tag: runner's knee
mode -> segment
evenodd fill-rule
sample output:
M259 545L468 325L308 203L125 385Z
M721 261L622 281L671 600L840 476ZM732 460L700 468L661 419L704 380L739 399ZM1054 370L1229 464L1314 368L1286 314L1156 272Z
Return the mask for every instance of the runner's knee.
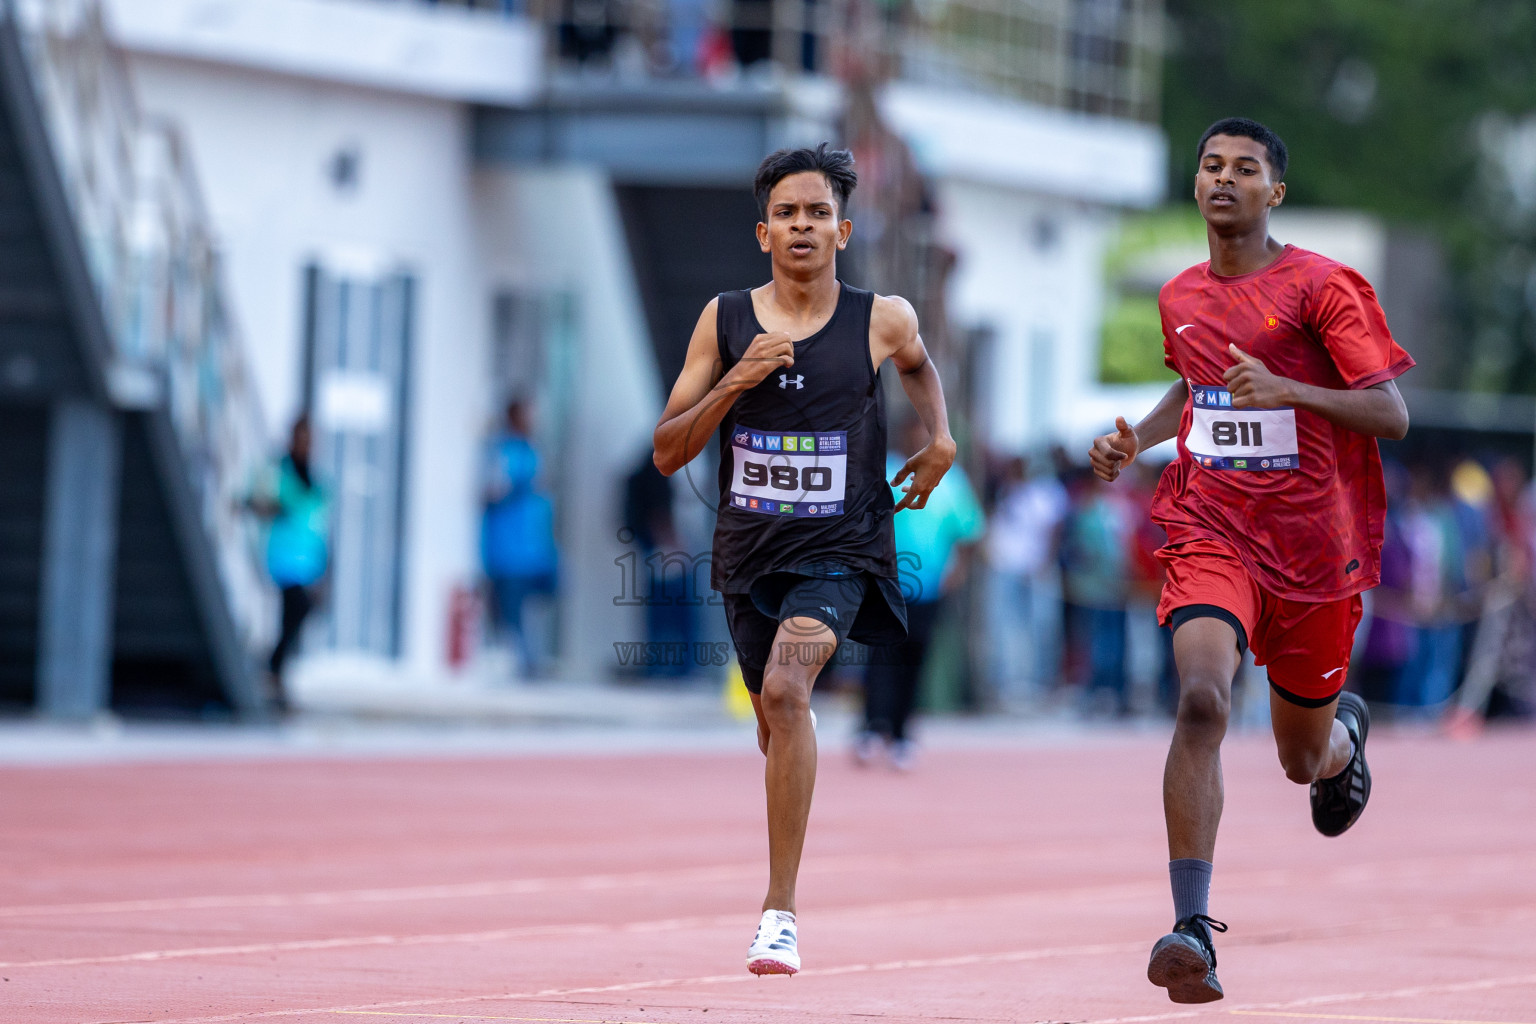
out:
M765 671L761 700L764 716L771 725L796 719L808 713L810 706L809 688L798 678L799 674L776 666L771 666Z
M1179 729L1220 738L1226 731L1230 710L1230 695L1226 686L1219 679L1196 676L1181 680L1182 685L1177 714L1177 725Z

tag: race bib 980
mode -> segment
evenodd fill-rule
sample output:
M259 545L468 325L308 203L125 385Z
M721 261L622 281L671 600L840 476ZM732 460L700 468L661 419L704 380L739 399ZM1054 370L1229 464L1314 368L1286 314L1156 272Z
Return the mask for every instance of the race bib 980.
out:
M1300 466L1294 409L1286 408L1264 409L1233 409L1230 391L1220 387L1190 385L1193 420L1185 444L1197 464L1205 468L1221 470L1295 470Z
M824 517L843 514L846 488L847 432L765 432L737 426L732 435L733 476L729 496L731 505L741 510L776 515Z

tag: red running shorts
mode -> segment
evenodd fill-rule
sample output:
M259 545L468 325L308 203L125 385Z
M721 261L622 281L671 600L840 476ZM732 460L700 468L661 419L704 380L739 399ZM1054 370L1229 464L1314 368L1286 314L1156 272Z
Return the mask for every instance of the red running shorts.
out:
M1191 618L1212 617L1226 621L1238 631L1239 645L1252 648L1257 665L1266 667L1271 687L1285 700L1304 707L1323 707L1332 701L1345 685L1355 632L1362 615L1361 595L1323 603L1304 602L1279 598L1260 587L1231 548L1217 541L1201 539L1161 548L1156 555L1168 573L1157 611L1159 623L1177 628Z

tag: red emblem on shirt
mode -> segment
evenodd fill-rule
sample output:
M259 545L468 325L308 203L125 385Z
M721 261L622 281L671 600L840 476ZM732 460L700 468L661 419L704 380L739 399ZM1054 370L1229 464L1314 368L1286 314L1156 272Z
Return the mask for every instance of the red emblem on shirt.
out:
M1264 321L1265 329L1269 331L1275 330L1279 325L1279 317L1272 313L1266 315Z

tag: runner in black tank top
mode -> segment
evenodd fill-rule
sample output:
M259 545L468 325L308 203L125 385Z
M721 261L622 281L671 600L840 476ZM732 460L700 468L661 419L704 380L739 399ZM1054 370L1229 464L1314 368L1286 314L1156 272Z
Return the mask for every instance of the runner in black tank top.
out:
M748 610L757 609L777 626L784 593L801 577L839 580L836 604L851 606L848 622L829 622L834 631L866 644L898 643L905 635L905 611L899 587L892 521L893 502L884 475L887 446L884 393L869 353L869 329L875 295L843 284L831 317L818 332L794 344L794 368L774 373L738 396L720 424L720 492L710 586L726 595L751 595L751 604L731 597L733 636L752 629ZM754 337L766 333L756 316L751 290L723 293L717 300L717 338L722 366L728 371L739 363ZM760 693L768 636L738 637L748 687Z
M756 227L760 246L771 257L773 281L759 289L724 293L707 306L694 331L685 363L655 433L655 464L669 476L698 455L718 426L721 445L721 484L711 584L723 593L730 630L758 719L759 744L767 759L770 878L759 928L748 954L748 969L757 974L793 974L799 970L794 891L815 777L816 747L809 695L818 675L844 638L884 644L904 638L906 617L897 579L892 516L905 507L921 508L955 457L940 381L925 352L910 304L844 285L836 277L836 253L846 246L853 224L841 216L855 182L850 153L817 148L779 151L765 160L753 185L764 221ZM894 508L885 480L886 432L879 366L890 359L931 440L906 463L893 485L912 480Z

